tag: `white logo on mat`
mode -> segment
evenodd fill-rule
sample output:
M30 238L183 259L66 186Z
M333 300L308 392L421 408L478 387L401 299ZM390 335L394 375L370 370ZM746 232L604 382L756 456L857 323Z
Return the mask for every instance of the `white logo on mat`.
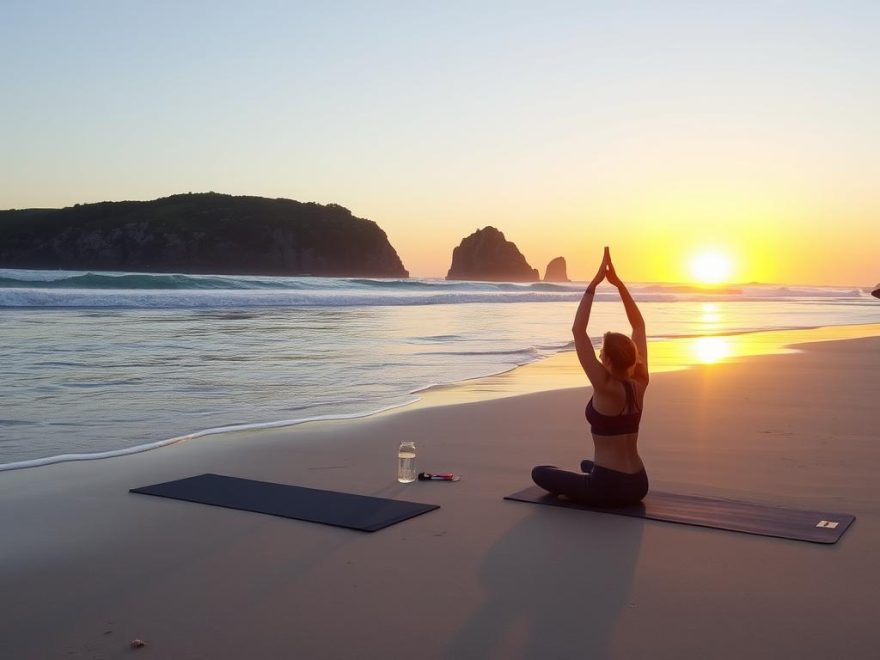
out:
M837 527L839 523L835 521L831 521L821 520L815 527L833 529Z

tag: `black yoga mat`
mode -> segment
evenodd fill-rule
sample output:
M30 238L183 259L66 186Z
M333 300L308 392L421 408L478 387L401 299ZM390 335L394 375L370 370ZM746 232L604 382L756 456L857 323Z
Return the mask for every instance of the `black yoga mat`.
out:
M781 538L827 544L836 543L854 520L854 516L846 514L806 511L724 499L693 496L653 491L640 504L617 507L604 507L590 506L559 499L536 485L503 498L510 500L628 516Z
M259 481L213 474L203 474L187 478L133 489L129 492L145 494L242 510L372 532L438 508L440 506Z

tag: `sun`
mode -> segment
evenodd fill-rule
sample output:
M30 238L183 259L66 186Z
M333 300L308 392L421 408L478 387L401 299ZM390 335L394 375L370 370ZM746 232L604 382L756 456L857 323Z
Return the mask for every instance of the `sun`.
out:
M690 262L690 271L692 276L695 281L706 284L718 284L728 281L731 275L733 268L732 261L728 255L717 251L701 251L694 256Z

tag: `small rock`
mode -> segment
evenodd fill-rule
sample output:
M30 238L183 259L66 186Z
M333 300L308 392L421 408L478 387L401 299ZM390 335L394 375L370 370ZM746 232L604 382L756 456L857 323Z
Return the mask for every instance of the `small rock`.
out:
M135 639L130 642L130 647L134 649L139 648L146 646L146 642L140 639Z

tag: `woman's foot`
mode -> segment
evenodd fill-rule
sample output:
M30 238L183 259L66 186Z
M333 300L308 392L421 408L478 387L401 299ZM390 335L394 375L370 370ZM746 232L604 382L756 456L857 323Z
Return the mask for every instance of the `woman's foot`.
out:
M594 466L594 462L586 459L581 461L580 468L583 473L590 473Z

